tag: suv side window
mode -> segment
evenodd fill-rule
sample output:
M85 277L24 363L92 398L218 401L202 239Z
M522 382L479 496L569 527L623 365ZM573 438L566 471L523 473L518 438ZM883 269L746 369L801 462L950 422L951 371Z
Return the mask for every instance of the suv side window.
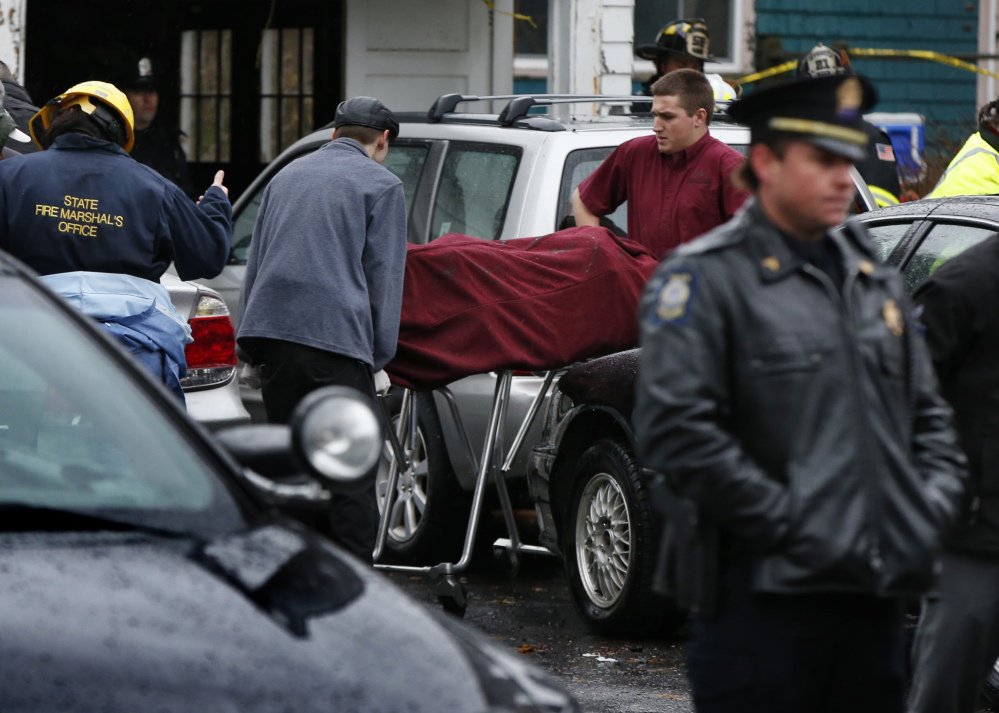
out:
M597 169L616 147L603 147L577 150L567 155L560 188L558 209L554 229L558 230L575 225L572 215L572 196L578 185ZM627 237L627 202L620 205L614 212L602 218L601 223L608 221L613 225L608 225L615 233L623 237Z
M996 233L993 229L979 226L973 226L951 223L940 223L933 226L903 270L903 277L906 290L911 293L938 268L948 260Z
M434 202L429 236L431 240L450 232L458 233L488 240L498 239L502 231L510 196L522 153L520 148L512 146L451 142L447 149Z
M403 184L406 204L407 216L411 213L412 203L430 147L429 143L422 142L413 144L401 143L392 144L383 166L399 177ZM258 190L250 197L233 223L232 245L229 258L229 264L246 264L253 230L266 184L259 185ZM293 159L299 158L303 153Z

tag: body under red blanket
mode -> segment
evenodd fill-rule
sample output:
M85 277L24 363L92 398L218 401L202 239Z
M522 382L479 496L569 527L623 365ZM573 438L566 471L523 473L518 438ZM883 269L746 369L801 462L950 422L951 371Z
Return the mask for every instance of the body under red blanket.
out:
M638 339L637 310L643 287L659 262L644 248L603 228L579 227L544 236L504 241L488 241L451 233L425 245L410 245L407 257L398 351L386 369L394 383L420 390L434 389L469 375L507 369L540 371L635 347Z

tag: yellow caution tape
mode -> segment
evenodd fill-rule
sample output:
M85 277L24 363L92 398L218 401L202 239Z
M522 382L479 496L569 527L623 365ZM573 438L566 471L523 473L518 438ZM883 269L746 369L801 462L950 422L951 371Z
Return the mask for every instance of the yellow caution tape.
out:
M490 10L506 15L510 16L516 20L522 20L528 22L534 29L538 29L536 24L533 20L531 16L525 15L518 13L512 13L500 11L496 11L493 2L490 0L483 0Z
M932 61L946 65L999 79L999 74L983 69L974 64L960 60L955 57L932 51L860 48L851 48L846 51L852 57L867 57L871 58L886 57L900 57ZM752 74L737 80L738 84L746 84L789 71L795 68L798 63L795 59L763 71Z
M915 50L867 49L847 49L848 55L862 57L906 57L927 60L989 76L999 79L999 74L983 69L974 64L960 60L956 58L936 52Z
M763 71L752 74L735 81L739 84L744 84L753 82L785 72L795 68L798 64L797 60L793 60Z

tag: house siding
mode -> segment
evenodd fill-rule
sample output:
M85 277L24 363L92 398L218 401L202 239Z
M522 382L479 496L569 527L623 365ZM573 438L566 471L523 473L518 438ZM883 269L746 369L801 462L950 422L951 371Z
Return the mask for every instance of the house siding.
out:
M795 54L805 53L818 42L846 41L851 47L863 48L925 50L948 54L977 52L978 11L976 2L967 3L950 0L910 0L902 9L897 2L888 3L883 0L848 0L804 10L802 0L756 0L757 35L775 35L781 38L784 53ZM927 119L927 143L944 148L949 142L962 141L976 124L976 73L924 60L908 59L879 60L855 58L853 62L856 69L874 82L881 94L877 111L920 113Z

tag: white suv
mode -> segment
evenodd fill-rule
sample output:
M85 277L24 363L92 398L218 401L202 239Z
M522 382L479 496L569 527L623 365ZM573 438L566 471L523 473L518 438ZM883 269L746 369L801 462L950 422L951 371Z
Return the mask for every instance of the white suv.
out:
M575 188L622 142L652 133L652 115L561 116L531 113L550 107L629 105L635 98L530 96L502 97L472 97L453 94L440 97L426 114L398 114L402 126L384 164L404 181L410 243L424 244L451 231L491 241L546 235L571 222L571 197ZM444 397L437 393L419 398L421 445L413 469L398 479L400 504L390 524L387 548L398 560L431 565L460 550L467 520L468 495L477 475ZM332 131L328 125L296 142L266 168L234 205L233 247L229 265L220 277L206 282L221 293L235 315L251 236L263 190L275 173L297 157L312 152L330 140ZM468 377L450 385L472 444L483 444L497 376L492 373ZM538 375L514 375L503 441L511 443L543 381ZM709 133L745 154L749 141L749 130L718 113ZM541 438L541 419L536 420L509 472L513 478L525 478L530 447ZM499 115L458 112L457 108L484 100L509 102ZM255 418L262 416L259 393L244 389L244 401ZM607 217L622 235L627 225L626 204ZM874 206L874 199L857 175L861 210Z

